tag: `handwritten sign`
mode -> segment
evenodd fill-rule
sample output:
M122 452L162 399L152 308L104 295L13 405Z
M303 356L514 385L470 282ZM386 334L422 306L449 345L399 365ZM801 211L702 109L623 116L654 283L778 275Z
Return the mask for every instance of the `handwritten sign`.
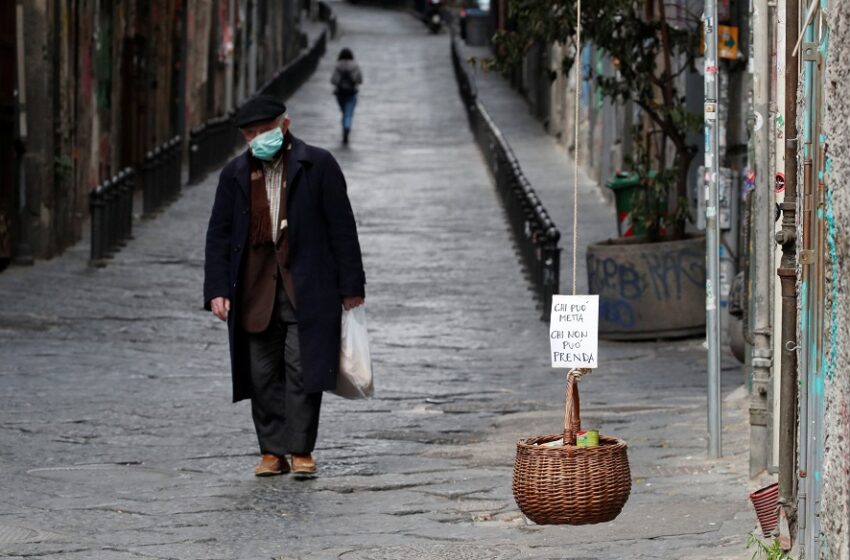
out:
M599 306L598 295L588 295L574 296L554 295L552 303L550 326L550 335L552 367L559 368L597 368Z

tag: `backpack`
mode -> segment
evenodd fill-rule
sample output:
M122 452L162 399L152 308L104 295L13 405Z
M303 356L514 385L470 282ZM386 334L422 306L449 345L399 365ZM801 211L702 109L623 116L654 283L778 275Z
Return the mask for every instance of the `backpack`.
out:
M341 69L339 81L337 85L337 93L344 95L351 95L357 93L357 88L352 71L348 69Z

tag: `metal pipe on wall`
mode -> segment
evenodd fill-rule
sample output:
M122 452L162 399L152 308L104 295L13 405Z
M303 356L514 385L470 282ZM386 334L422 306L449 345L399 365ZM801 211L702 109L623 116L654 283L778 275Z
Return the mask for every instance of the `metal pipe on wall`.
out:
M248 96L252 95L256 93L258 80L257 71L258 73L258 63L259 17L258 4L259 0L250 0L250 32L248 58Z
M225 45L226 50L225 83L225 111L231 111L234 107L234 68L235 40L236 0L228 0L228 29L229 45Z
M824 394L823 333L824 320L825 280L823 238L824 185L821 174L825 168L824 140L822 134L823 96L823 60L820 46L823 38L820 20L816 16L821 5L819 0L810 0L807 7L804 36L800 51L803 67L804 99L803 131L802 129L804 163L802 249L800 256L802 274L801 337L800 372L802 376L801 388L800 443L801 498L798 515L800 531L799 542L806 558L819 558L821 489L823 453Z
M772 334L771 322L772 287L771 276L773 244L773 219L774 215L773 190L770 183L769 136L771 130L769 109L770 91L769 23L768 0L752 0L752 47L753 129L754 159L752 163L756 179L752 202L753 218L752 243L753 251L749 261L750 269L749 279L752 283L751 296L751 315L753 343L751 347L752 387L750 398L750 476L754 477L767 468L770 454L770 441L768 437L768 388L772 358L771 338Z
M248 95L247 90L248 68L247 57L248 31L247 19L248 9L247 0L238 0L238 12L240 39L239 42L240 47L236 96L236 104L241 105Z
M780 390L779 456L780 516L785 521L780 523L780 538L784 549L790 548L796 520L796 485L797 419L798 408L797 389L797 347L796 239L797 177L797 93L799 71L798 58L794 49L799 31L799 8L796 0L789 0L786 5L785 40L785 103L784 110L785 132L785 188L782 206L782 230L776 234L776 242L782 246L782 256L777 273L781 281L782 301L781 345L782 351Z
M798 343L799 351L799 388L798 399L799 414L798 467L797 522L798 542L802 543L805 537L808 490L808 442L809 414L807 377L810 355L805 343L805 330L811 318L807 313L809 292L808 285L810 275L803 260L808 238L807 231L810 227L811 199L807 200L806 187L809 183L812 171L812 159L806 152L811 146L806 146L805 137L801 143L803 155L801 196L800 229L803 236L799 238L801 258L799 264L801 281L800 286L800 330L801 336ZM806 133L805 129L798 130L798 135L804 137ZM802 78L805 86L806 74L803 72Z
M28 217L26 169L25 159L26 155L26 144L28 133L28 125L26 107L26 94L24 22L24 0L17 0L16 9L16 72L15 76L16 84L16 118L15 122L16 134L16 155L19 204L19 232L15 252L14 264L32 265L34 261L29 236L30 221Z
M717 6L716 0L706 0L704 18L705 42L705 100L704 116L706 130L705 179L706 268L707 272L706 287L706 337L708 345L708 396L708 455L712 458L722 457L722 405L720 397L720 346L721 342L719 304L720 277L719 246L720 235L718 215L720 170L719 157L718 75Z
M772 57L775 70L771 108L774 117L775 131L772 148L775 200L777 211L781 206L785 185L785 151L784 147L785 133L785 46L786 0L778 0L772 7L773 16L771 21L774 38ZM779 456L781 385L782 349L782 287L778 274L772 278L773 288L773 323L774 327L772 376L771 385L771 458L769 470L773 473L779 473ZM774 254L774 263L778 267L782 257L782 248L776 243L773 248ZM774 236L783 230L778 211L773 224Z
M180 58L179 78L177 84L177 94L179 106L177 113L176 134L185 140L188 140L187 127L187 94L188 86L187 82L188 76L188 33L189 25L188 2L183 1L180 5Z

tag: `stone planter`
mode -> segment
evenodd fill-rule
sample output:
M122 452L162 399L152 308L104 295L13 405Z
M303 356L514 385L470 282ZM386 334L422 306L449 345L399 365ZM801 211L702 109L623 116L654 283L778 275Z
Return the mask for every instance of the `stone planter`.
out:
M600 298L599 334L601 338L616 340L636 340L693 336L704 332L706 319L705 304L706 292L705 237L699 236L676 241L648 243L642 238L617 238L590 245L587 249L587 263L590 294L598 294Z

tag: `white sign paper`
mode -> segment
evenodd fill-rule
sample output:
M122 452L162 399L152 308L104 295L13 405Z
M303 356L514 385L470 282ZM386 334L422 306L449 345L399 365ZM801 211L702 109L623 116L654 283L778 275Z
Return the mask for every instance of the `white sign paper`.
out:
M575 296L555 295L552 302L550 325L550 335L552 367L559 368L597 368L599 302L598 295L579 295Z

